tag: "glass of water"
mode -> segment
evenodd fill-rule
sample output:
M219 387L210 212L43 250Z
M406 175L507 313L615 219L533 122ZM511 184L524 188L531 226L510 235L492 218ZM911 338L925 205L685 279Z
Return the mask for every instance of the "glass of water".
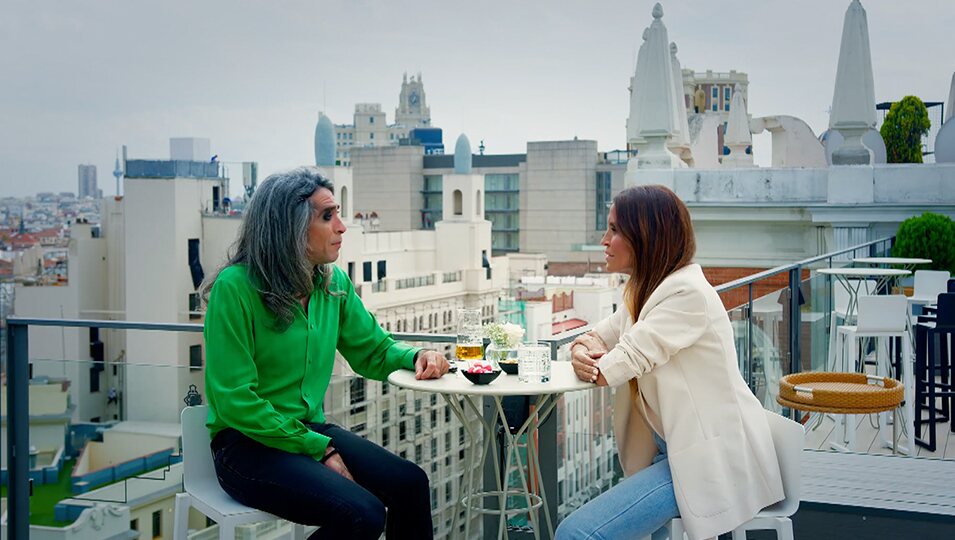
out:
M550 347L545 344L530 344L526 345L521 345L518 349L518 380L523 383L535 383L539 382L544 383L549 382L550 378Z

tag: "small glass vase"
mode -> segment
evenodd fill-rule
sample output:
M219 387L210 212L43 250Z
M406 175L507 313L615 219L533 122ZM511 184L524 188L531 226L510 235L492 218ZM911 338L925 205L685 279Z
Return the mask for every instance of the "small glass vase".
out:
M487 347L485 351L485 359L491 361L494 365L499 366L506 371L508 367L513 366L515 373L517 368L518 352L517 347L500 347L492 342Z

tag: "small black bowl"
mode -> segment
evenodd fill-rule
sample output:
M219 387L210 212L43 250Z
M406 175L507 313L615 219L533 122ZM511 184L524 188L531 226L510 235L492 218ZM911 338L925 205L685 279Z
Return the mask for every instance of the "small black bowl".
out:
M470 381L474 384L480 385L484 385L488 384L497 378L501 372L500 370L495 370L488 373L474 373L466 371L461 371L462 374Z
M516 361L510 362L502 361L498 364L504 372L510 375L518 375L518 362Z

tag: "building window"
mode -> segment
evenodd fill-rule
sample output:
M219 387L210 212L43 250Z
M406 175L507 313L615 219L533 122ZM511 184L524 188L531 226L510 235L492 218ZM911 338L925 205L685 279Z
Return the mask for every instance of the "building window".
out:
M189 309L188 318L192 320L200 319L202 316L201 310L200 293L189 293L188 298Z
M596 173L596 196L595 219L595 227L597 231L606 230L609 211L609 205L612 201L611 188L611 171L600 171Z
M138 519L134 519L130 521L130 530L137 531L139 530L139 524Z
M370 116L369 118L369 122L370 124L374 124L375 123L375 119L374 116Z
M453 213L455 216L459 216L463 215L463 195L461 190L454 190L453 195Z
M378 274L377 278L379 281L384 279L386 276L386 260L382 260L377 262L377 270Z
M152 513L152 531L154 539L158 538L162 538L162 512L158 510Z
M376 133L372 132L370 133L369 134L369 139L373 140L375 138L375 134Z
M366 382L364 378L360 377L354 377L349 381L350 395L351 414L358 414L364 412L366 409L365 403L366 397Z
M90 368L89 391L91 393L96 393L100 391L100 374L102 370L99 366L95 365Z
M363 262L363 282L372 282L372 265L370 261L366 262Z
M194 287L194 289L198 289L204 279L204 272L201 265L200 256L200 243L199 239L188 239L187 248L187 261ZM218 197L214 195L214 206L218 207Z
M202 345L191 345L189 349L190 367L190 371L194 371L201 370L203 366L202 357Z

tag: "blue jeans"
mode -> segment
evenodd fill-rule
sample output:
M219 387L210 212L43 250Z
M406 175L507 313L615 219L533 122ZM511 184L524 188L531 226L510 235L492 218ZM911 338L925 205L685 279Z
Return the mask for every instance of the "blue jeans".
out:
M289 453L263 445L232 429L226 429L216 435L211 444L216 472L220 484L227 493L241 503L300 524L321 526L309 540L334 539L377 540L384 530L389 540L405 538L432 539L431 496L428 477L418 466L389 452L385 449L340 427L330 424L308 424L309 428L330 437L354 479L348 480L309 456Z
M660 453L655 457L652 465L625 479L620 483L579 508L561 522L556 532L556 540L589 540L638 539L652 534L653 540L659 540L668 537L667 523L680 515L674 495L672 478L666 454L666 446L662 439L655 437Z

